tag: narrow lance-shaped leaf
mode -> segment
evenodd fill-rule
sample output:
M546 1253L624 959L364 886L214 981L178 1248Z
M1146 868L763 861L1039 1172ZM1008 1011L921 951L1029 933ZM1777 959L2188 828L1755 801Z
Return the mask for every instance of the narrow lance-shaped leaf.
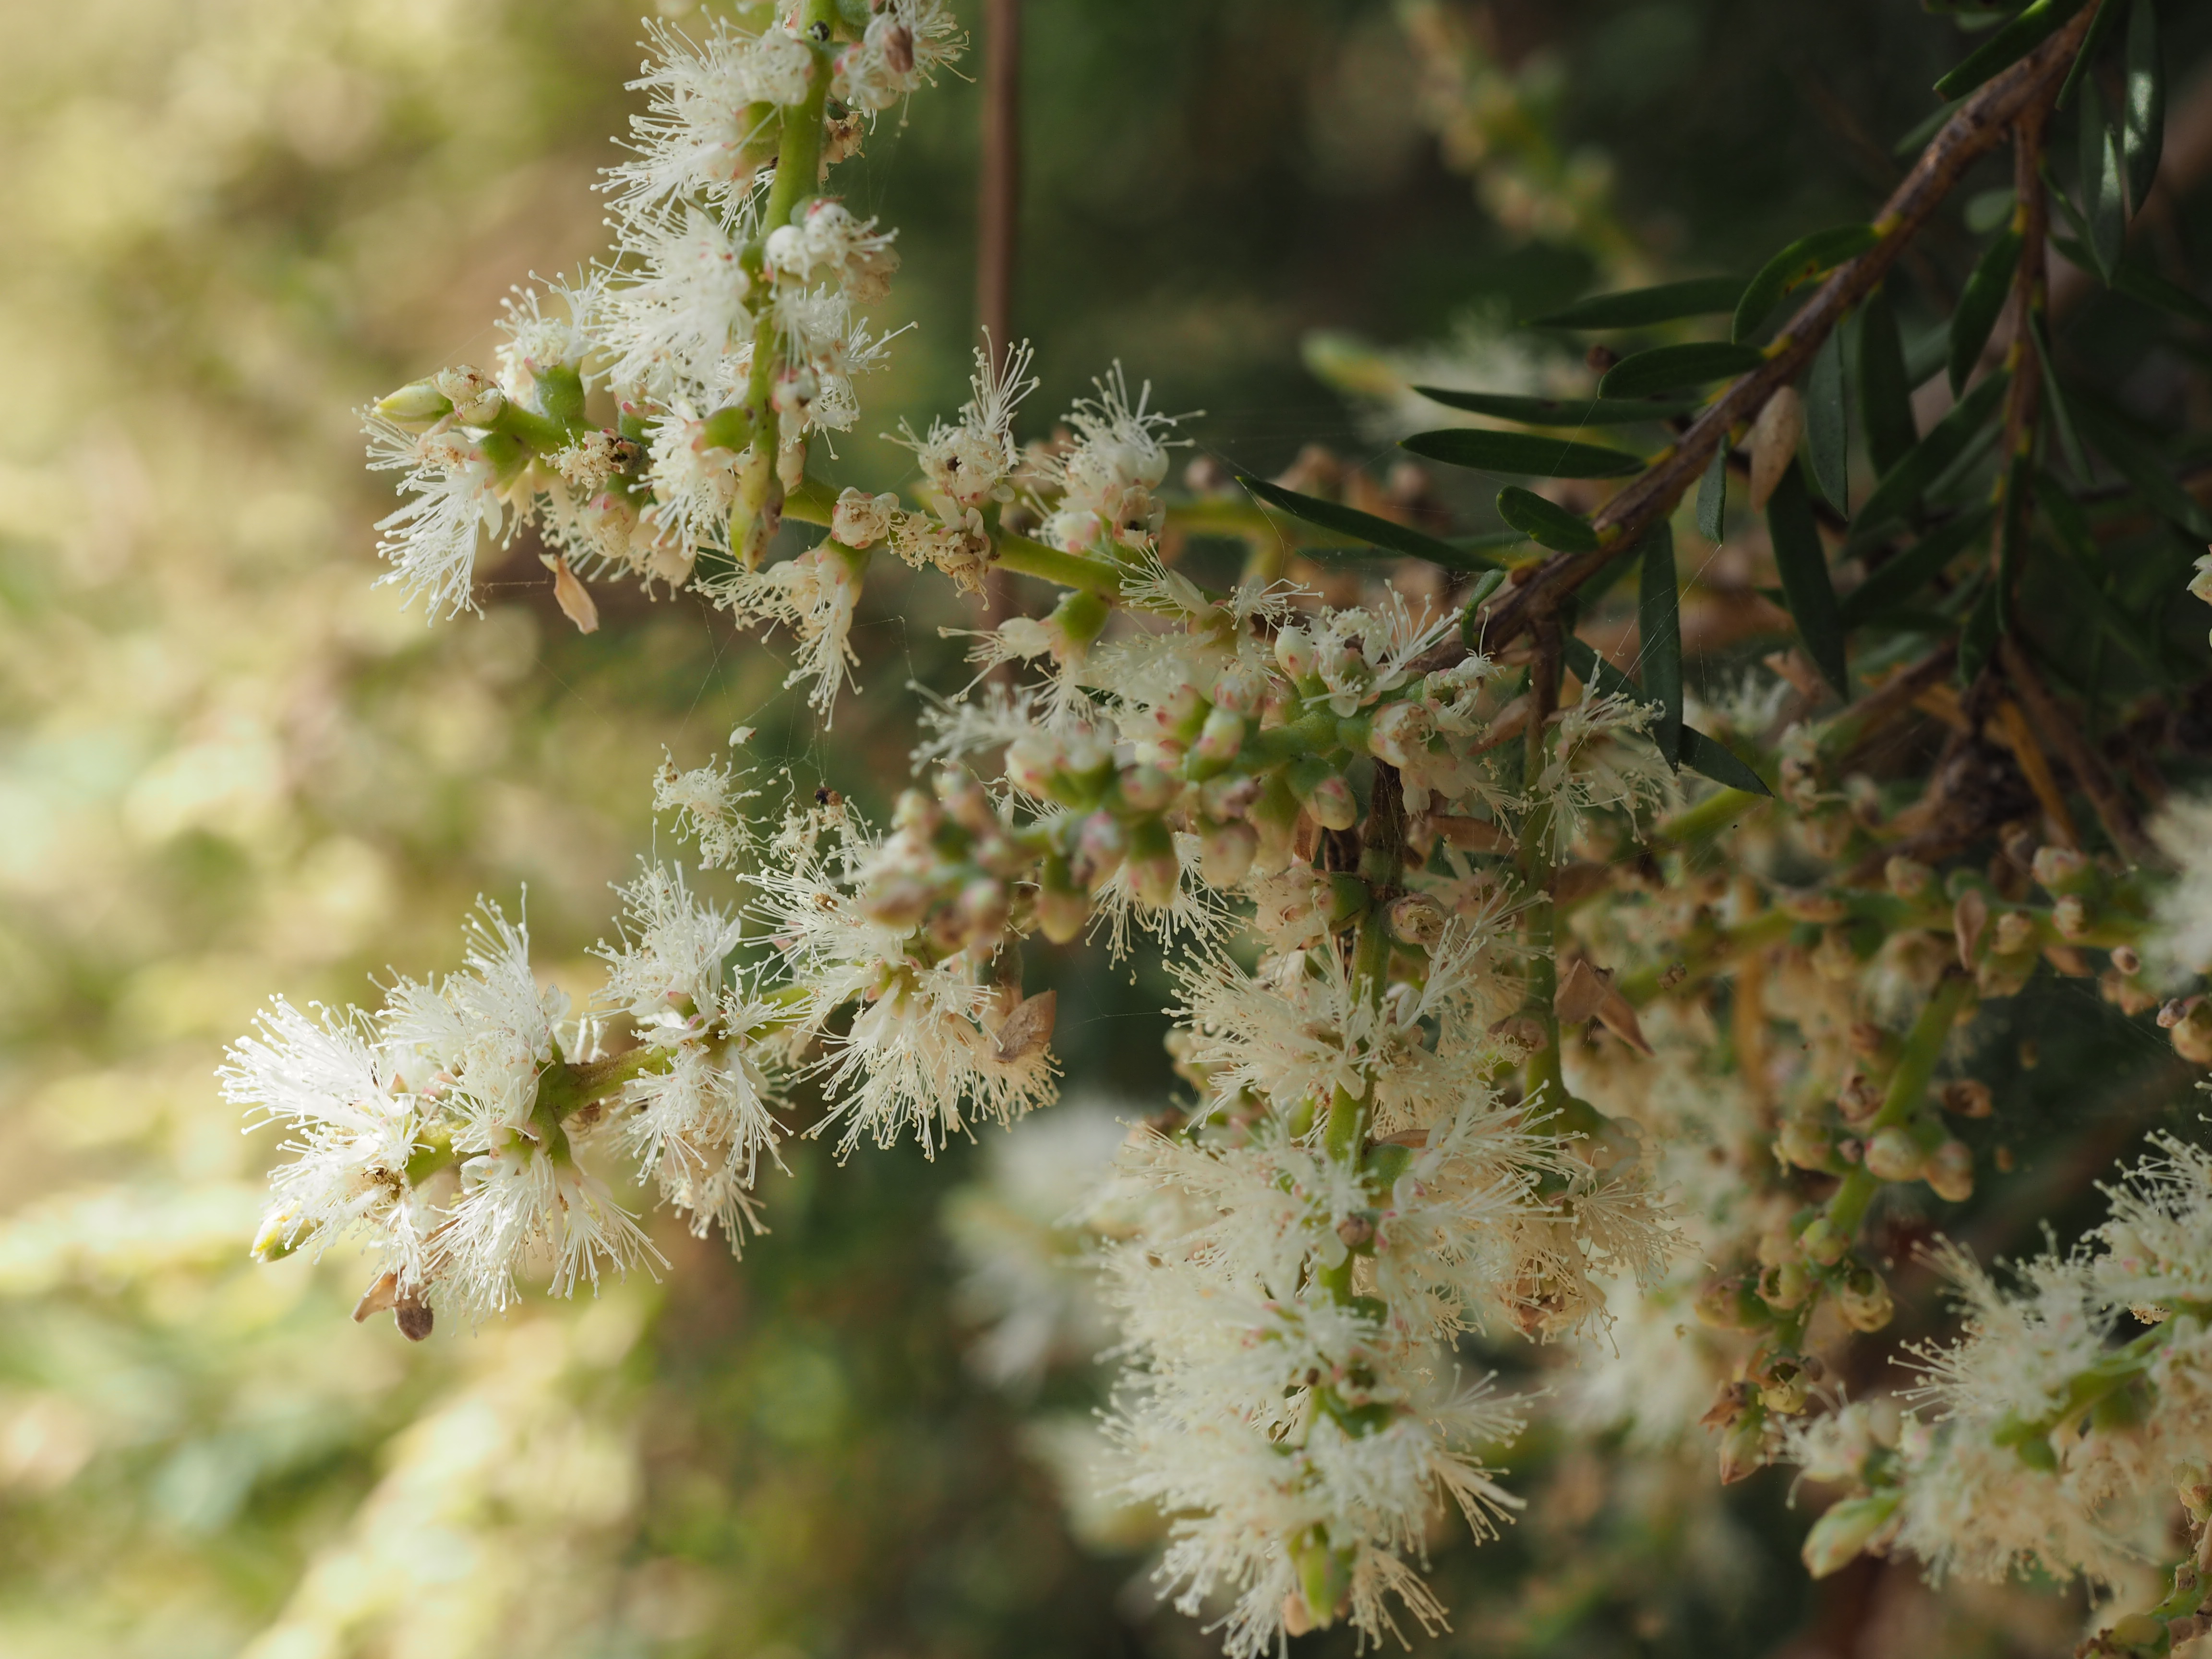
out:
M1496 502L1498 511L1509 525L1532 541L1549 549L1576 553L1595 551L1600 544L1597 532L1585 520L1530 490L1509 485L1500 491Z
M2086 482L2090 475L2089 465L2066 396L2057 379L2045 320L2039 311L2031 319L2034 346L2043 382L2045 400L2060 447L2075 477Z
M2212 542L2212 515L2179 484L2157 452L2134 434L2116 416L2076 400L2074 410L2091 443L2141 493L2148 507L2198 542Z
M1531 325L1570 330L1603 330L1644 326L1698 315L1729 314L1743 290L1742 280L1732 276L1688 279L1643 289L1590 296L1559 310L1532 319Z
M1992 240L1974 268L1953 312L1949 327L1948 378L1954 395L1962 391L1982 353L2002 308L2020 258L2024 240L2016 229L2008 228Z
M1428 459L1479 471L1558 477L1608 477L1626 476L1641 471L1645 464L1639 457L1614 449L1538 434L1473 428L1449 428L1412 435L1402 441L1401 447Z
M2086 608L2096 619L2100 627L2154 678L2162 680L2166 673L2155 646L2104 591L2101 557L2091 527L2077 501L2047 472L2040 477L2036 499L2056 534L2062 551L2057 562Z
M1996 582L1985 577L1960 632L1958 651L1957 678L1960 686L1971 685L1987 664L2000 633L1999 587Z
M1801 471L1793 462L1768 501L1766 514L1775 559L1785 599L1809 657L1841 699L1850 701L1844 626L1819 531Z
M1960 64L1934 83L1936 93L1946 99L1957 98L1974 89L2033 50L2079 10L2085 0L2037 0L1996 31Z
M1747 341L1791 289L1841 263L1869 250L1880 239L1871 224L1852 224L1814 233L1789 245L1759 270L1745 290L1732 319L1731 339L1739 343Z
M1506 580L1506 573L1502 570L1492 570L1477 578L1468 590L1461 618L1460 631L1462 643L1469 652L1480 649L1480 608Z
M2199 325L2212 326L2212 307L2190 291L2172 282L2134 259L2123 256L2112 283L2117 290L2137 301Z
M1894 308L1886 287L1877 289L1862 308L1858 341L1859 401L1869 457L1877 475L1887 475L1918 441L1901 339Z
M1415 385L1412 389L1419 395L1447 406L1530 426L1565 428L1662 421L1686 411L1695 405L1685 401L1620 400L1601 398L1554 399L1521 395L1468 392Z
M1765 357L1755 346L1713 342L1662 346L1631 355L1611 368L1600 381L1601 395L1609 398L1630 398L1674 392L1745 374L1761 366Z
M1863 506L1853 527L1855 535L1864 535L1908 513L1963 452L1971 440L2001 407L2008 375L2000 372L1984 378L1884 477Z
M2094 80L2084 83L2081 102L2080 165L2082 210L2088 246L2097 270L2109 286L2118 265L2125 230L2125 210L2118 140L2105 116Z
M1698 532L1717 544L1724 538L1729 446L1723 436L1700 481L1695 504L1695 519Z
M1415 529L1346 506L1309 496L1255 477L1240 475L1237 481L1265 503L1302 520L1396 553L1420 558L1457 572L1492 569L1497 562L1483 554L1456 546Z
M1649 697L1659 705L1660 713L1651 729L1656 743L1672 767L1680 767L1683 724L1683 669L1677 580L1671 526L1662 519L1646 534L1643 544L1638 602L1639 662L1643 684Z
M1839 613L1846 628L1853 627L1911 599L1986 533L1994 517L1994 508L1985 506L1962 516L1926 535L1873 571L1863 583L1840 602Z
M2056 106L2062 111L2071 106L2079 88L2121 14L2121 6L2109 3L2100 4L2063 83Z
M2165 113L2165 91L2154 0L2134 0L2130 10L2126 52L2125 105L2123 112L2123 143L2129 200L2133 212L2141 212L2156 176L2162 149ZM2117 10L2117 0L2106 0L2106 9Z
M1747 793L1771 797L1772 791L1757 772L1717 739L1686 726L1680 735L1680 763L1719 785ZM1595 687L1601 695L1623 695L1641 699L1644 694L1632 680L1601 659L1588 643L1570 635L1564 642L1562 654L1566 667L1585 684Z
M1841 331L1832 331L1814 359L1804 391L1807 444L1815 481L1823 496L1839 511L1848 513L1848 429Z

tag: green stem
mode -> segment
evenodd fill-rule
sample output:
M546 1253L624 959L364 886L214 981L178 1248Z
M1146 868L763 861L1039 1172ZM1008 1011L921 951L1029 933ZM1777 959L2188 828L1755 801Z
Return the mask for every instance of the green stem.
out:
M1969 1005L1975 993L1974 982L1962 974L1948 974L1923 1009L1903 1042L1881 1108L1865 1127L1865 1138L1908 1121L1924 1103L1929 1084L1960 1012ZM1853 1169L1830 1199L1826 1216L1834 1234L1846 1238L1855 1234L1881 1181L1861 1165Z
M1113 565L1084 556L1066 553L1013 533L1000 532L995 541L995 562L999 568L1015 574L1038 578L1066 587L1095 592L1110 599L1119 597L1121 574Z

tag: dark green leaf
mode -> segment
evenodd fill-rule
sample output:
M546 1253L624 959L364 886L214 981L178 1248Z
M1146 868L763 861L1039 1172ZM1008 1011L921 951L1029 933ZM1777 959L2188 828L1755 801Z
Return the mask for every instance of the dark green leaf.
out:
M1744 289L1741 278L1711 277L1684 280L1646 288L1588 297L1560 310L1532 319L1532 325L1562 329L1595 330L1640 327L1693 316L1729 313Z
M1720 343L1688 343L1659 347L1631 355L1615 364L1601 380L1600 391L1602 396L1626 398L1677 391L1747 373L1761 366L1765 358L1755 347Z
M2125 210L2118 139L2106 118L2094 80L2084 84L2081 100L2080 168L2086 239L2096 270L2109 286L2117 266L2124 236Z
M1948 377L1954 397L1961 390L1978 362L2005 302L2023 245L2020 232L2008 228L1992 240L1974 268L1953 312L1949 328Z
M1909 599L1949 566L1959 554L1986 533L1995 510L1985 506L1932 532L1876 568L1839 605L1839 615L1845 628L1856 627L1872 617L1892 611Z
M1540 495L1520 487L1509 485L1500 491L1496 502L1498 511L1508 524L1529 539L1548 549L1577 553L1596 550L1600 542L1596 532L1585 520Z
M1680 762L1713 781L1748 793L1771 796L1771 790L1753 769L1717 740L1686 726L1680 730ZM1587 685L1594 686L1601 695L1623 695L1645 701L1637 684L1603 659L1588 643L1570 635L1564 642L1562 654L1566 668Z
M1863 307L1858 343L1859 398L1870 459L1877 476L1888 473L1918 440L1895 310L1885 287L1877 289Z
M2091 443L2140 492L2148 506L2199 542L2212 542L2212 515L2176 482L2162 456L2130 430L2117 417L2076 400L2075 412Z
M1967 202L1963 216L1967 229L1977 236L1989 234L2010 222L2017 206L2017 191L2011 186L1978 192Z
M2123 112L2123 140L2129 199L2133 211L2141 212L2157 173L2163 142L2165 92L2154 0L2132 0L2126 46L2125 104ZM2117 0L2106 0L2106 9L2117 10Z
M1772 791L1757 772L1721 742L1686 726L1682 730L1680 749L1681 763L1717 784L1747 793L1771 797Z
M1416 434L1403 441L1401 447L1412 453L1441 463L1486 471L1561 477L1607 477L1627 476L1644 469L1643 459L1618 450L1531 434L1457 428Z
M2033 333L2043 383L2045 401L2061 447L2075 477L2086 482L2090 474L2090 467L2074 421L2067 398L2057 380L2045 318L2039 311L2033 314Z
M2156 678L2164 678L2165 672L2154 643L2127 617L2104 591L2101 554L2081 507L2056 478L2045 472L2038 482L2037 501L2055 532L2062 551L2058 560L2083 605L2096 620L2100 629Z
M1810 659L1844 702L1850 699L1844 628L1820 533L1801 471L1794 461L1776 487L1767 504L1766 514L1777 568L1790 611Z
M2057 107L2063 110L2069 107L2079 87L2118 17L2121 7L2109 3L2100 5L2064 82L2057 102Z
M2000 372L1984 378L1884 477L1862 507L1853 528L1856 535L1863 535L1907 513L1961 455L1970 441L2001 407L2008 375Z
M1418 386L1412 388L1419 395L1448 406L1531 426L1569 428L1593 425L1610 425L1661 421L1695 407L1687 402L1627 401L1599 398L1554 399L1518 395L1477 392Z
M2033 50L2079 10L2085 0L2035 0L1934 85L1938 94L1948 99L1963 96Z
M1662 519L1646 535L1643 543L1638 604L1640 678L1648 696L1662 710L1651 730L1654 740L1670 765L1679 769L1681 761L1683 671L1677 582L1671 526Z
M2189 321L2212 327L2212 307L2190 291L2177 285L2138 262L2124 257L2113 279L2112 286L2123 294Z
M1763 324L1774 308L1792 289L1874 246L1880 238L1871 224L1852 224L1817 232L1793 242L1767 263L1746 288L1734 313L1730 338L1741 343Z
M1395 553L1420 558L1455 571L1480 571L1495 568L1497 561L1480 552L1453 544L1413 528L1349 507L1300 494L1255 477L1240 475L1238 481L1261 501L1299 520Z
M1470 652L1479 650L1480 646L1479 611L1480 606L1506 581L1506 573L1501 570L1492 570L1480 576L1468 591L1467 602L1462 614L1460 630L1462 642Z
M1808 376L1804 392L1807 443L1815 482L1824 497L1840 512L1848 512L1848 433L1841 331L1832 331L1815 356Z
M1695 507L1695 520L1699 532L1710 540L1719 544L1723 538L1727 485L1728 443L1724 435L1700 481Z

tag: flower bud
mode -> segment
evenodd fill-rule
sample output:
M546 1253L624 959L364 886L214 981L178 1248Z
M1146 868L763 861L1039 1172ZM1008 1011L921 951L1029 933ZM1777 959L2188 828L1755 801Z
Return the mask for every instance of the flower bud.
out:
M1075 880L1086 890L1095 893L1120 866L1128 849L1128 836L1119 822L1107 813L1099 811L1084 819L1078 833L1077 846L1069 863Z
M1245 724L1244 717L1217 706L1207 714L1193 744L1192 752L1201 760L1218 765L1225 764L1237 755L1243 741Z
M2007 911L1997 918L1993 944L1994 951L2000 955L2014 955L2033 948L2035 941L2035 923L2033 917L2021 911Z
M1445 919L1442 908L1433 897L1423 893L1408 893L1394 901L1388 914L1393 935L1407 943L1425 948L1434 945L1442 936Z
M2081 896L2070 894L2058 898L2053 908L2052 921L2055 929L2065 939L2079 939L2088 932L2091 925L2087 902Z
M1893 894L1901 899L1917 898L1928 890L1934 879L1935 872L1928 865L1900 854L1892 856L1884 866L1885 878Z
M272 1207L262 1220L252 1243L250 1253L254 1259L264 1263L275 1261L292 1253L296 1245L288 1236L294 1225L297 1212L295 1205L287 1201Z
M1214 683L1211 699L1216 708L1247 719L1257 712L1266 694L1267 682L1263 673L1241 665L1224 669Z
M906 933L920 923L929 910L933 895L929 885L916 877L895 877L869 889L859 896L859 908L872 921L896 933Z
M2110 953L2111 965L2123 975L2132 978L2141 971L2142 963L2138 952L2130 946L2121 945L2113 948Z
M1259 848L1259 835L1250 825L1239 822L1223 823L1207 822L1201 829L1200 874L1206 882L1218 887L1231 887L1240 883L1249 872Z
M1760 1297L1773 1308L1785 1310L1796 1308L1805 1301L1812 1288L1810 1278L1802 1264L1792 1261L1769 1267L1760 1276L1759 1288Z
M1048 859L1034 905L1040 928L1049 940L1056 944L1069 944L1081 933L1088 920L1090 909L1088 896L1075 884L1066 861L1056 858Z
M2212 1004L2199 997L2189 999L2179 1017L2169 1022L2166 1012L2176 1006L2171 1002L2160 1013L2159 1023L2168 1029L2174 1049L2185 1059L2200 1065L2212 1065Z
M406 432L420 434L455 412L452 401L428 380L410 383L378 400L375 413Z
M1245 817L1263 792L1261 780L1248 775L1224 775L1206 781L1200 788L1200 804L1206 816L1224 823Z
M1158 909L1170 905L1176 896L1181 873L1171 833L1160 819L1139 819L1132 829L1128 857L1128 885L1139 902Z
M1864 1156L1865 1167L1871 1173L1887 1181L1905 1182L1920 1178L1927 1156L1910 1130L1894 1124L1876 1133L1868 1142Z
M1207 711L1205 702L1193 687L1183 684L1152 711L1151 718L1160 732L1176 742L1188 743L1200 730Z
M1358 811L1357 801L1346 781L1340 775L1330 775L1316 784L1308 799L1308 806L1316 822L1324 829L1334 830L1347 830L1358 822Z
M1923 1178L1936 1194L1950 1202L1963 1202L1971 1198L1974 1188L1974 1158L1971 1148L1962 1140L1949 1139L1939 1145L1927 1158Z
M1826 1127L1808 1118L1793 1117L1783 1121L1775 1147L1784 1162L1799 1168L1815 1170L1827 1168L1833 1151L1832 1139Z
M1007 780L1018 792L1034 798L1047 797L1062 758L1057 745L1046 738L1032 735L1016 739L1005 751L1005 769Z
M1826 1215L1815 1215L1806 1225L1798 1237L1799 1244L1808 1258L1824 1266L1832 1266L1841 1260L1850 1249L1850 1242L1847 1235L1837 1229Z
M1858 1266L1844 1277L1835 1293L1839 1313L1854 1329L1867 1334L1881 1329L1891 1322L1894 1306L1887 1283L1870 1267Z
M482 428L495 420L506 407L507 399L491 378L471 368L462 366L446 369L431 377L430 386L451 402L456 423Z
M1946 1084L1940 1091L1939 1099L1943 1110L1953 1115L1974 1119L1986 1119L1993 1114L1993 1097L1988 1085L1978 1079L1962 1079Z
M2067 848L2047 845L2036 848L2030 863L2036 883L2055 894L2078 893L2085 881L2093 874L2093 866L2081 852Z
M1765 1322L1763 1312L1749 1297L1747 1286L1741 1276L1728 1275L1710 1279L1698 1290L1692 1306L1699 1322L1714 1328L1738 1331L1753 1329Z
M898 507L897 495L888 492L871 496L855 489L848 488L842 491L834 507L830 527L832 538L846 547L862 550L884 539L888 534Z
M1278 631L1274 642L1274 653L1278 665L1285 674L1293 681L1304 681L1315 673L1318 665L1319 653L1311 638L1302 628L1289 627Z
M1816 1579L1832 1575L1855 1559L1890 1522L1900 1502L1900 1494L1893 1491L1863 1497L1846 1498L1832 1504L1808 1533L1802 1549L1808 1571Z
M1139 763L1121 776L1121 796L1130 808L1143 813L1158 813L1168 806L1180 790L1177 780L1159 767Z
M995 944L1006 927L1010 909L1009 896L1003 884L988 876L969 882L962 890L957 901L956 910L966 930L965 940L971 950Z
M938 775L934 785L936 794L953 820L974 835L993 830L1000 827L988 795L979 781L969 775L947 769Z

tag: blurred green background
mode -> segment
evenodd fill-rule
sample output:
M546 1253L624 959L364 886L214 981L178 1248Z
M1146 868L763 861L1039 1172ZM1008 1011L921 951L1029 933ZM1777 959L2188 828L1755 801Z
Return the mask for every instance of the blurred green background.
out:
M747 1655L757 1659L1210 1652L1197 1625L1152 1607L1142 1533L1093 1515L1079 1541L1020 1426L1033 1406L1087 1410L1096 1375L1067 1366L1029 1398L985 1386L942 1211L984 1156L796 1152L743 1263L658 1221L671 1273L410 1348L386 1322L350 1325L356 1264L246 1261L271 1135L242 1138L210 1073L266 994L367 1001L371 973L446 969L473 896L527 897L543 958L580 994L618 880L653 833L645 807L663 746L695 765L744 722L793 769L880 805L907 764L903 684L961 678L943 586L872 585L857 635L867 689L823 735L780 686L781 658L693 604L603 593L607 627L586 639L562 623L527 548L491 573L487 617L431 629L371 584L381 484L362 473L355 408L444 363L487 360L508 284L575 267L603 246L594 177L633 103L637 0L9 0L0 12L0 1654L44 1656ZM1503 341L1501 322L1601 280L1749 266L1790 234L1867 213L1960 37L1909 0L1028 0L1025 186L1016 320L1040 349L1036 428L1117 356L1188 422L1194 455L1272 471L1312 441L1378 459L1378 431L1305 368L1309 337L1370 342L1492 386L1572 372ZM1437 1534L1458 1631L1426 1651L1598 1654L1782 1651L1808 1613L1778 1476L1719 1499L1701 1447L1637 1455L1540 1438L1514 1459L1531 1518L1484 1553ZM887 320L912 321L833 476L896 487L900 453L872 435L958 403L969 343L977 87L952 77L880 130L842 187L900 230L905 262ZM1070 1075L1136 1112L1172 1084L1157 1042L1164 984L1079 949L1036 964L1063 989L1060 1046ZM1985 1606L1966 1647L1905 1583L1898 1652L2057 1650L2064 1615Z

